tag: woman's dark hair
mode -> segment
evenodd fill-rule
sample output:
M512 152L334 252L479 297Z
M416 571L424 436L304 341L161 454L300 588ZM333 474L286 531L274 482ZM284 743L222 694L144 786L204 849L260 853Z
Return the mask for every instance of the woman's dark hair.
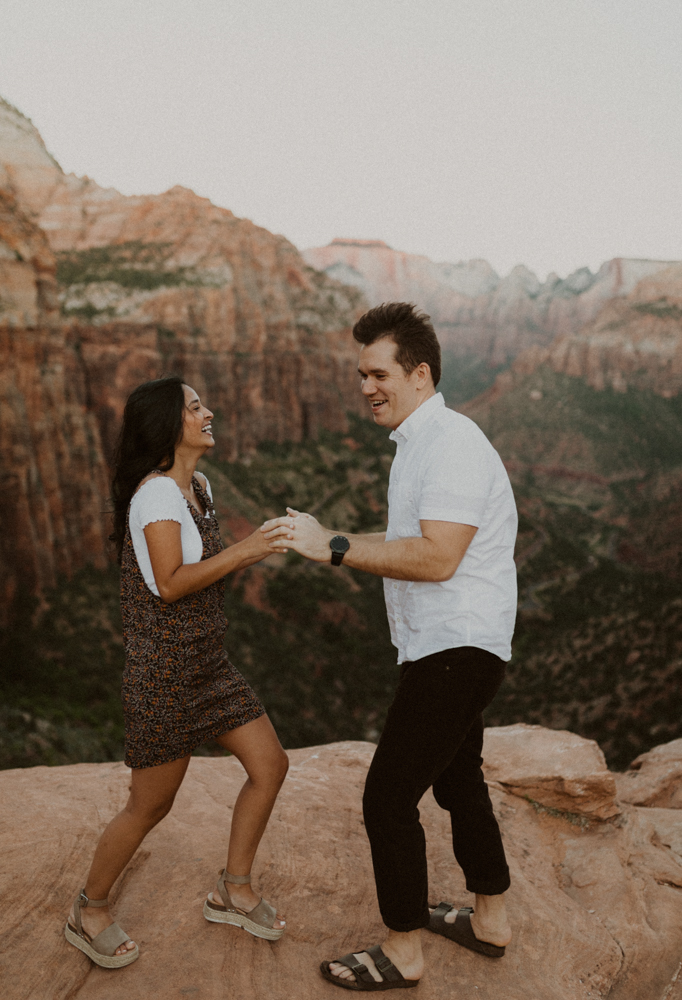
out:
M418 310L415 304L398 302L386 303L371 309L360 318L353 328L353 337L359 343L368 346L383 338L390 337L396 342L396 359L408 376L421 362L429 365L434 386L438 386L441 376L441 352L440 345L428 315Z
M185 401L182 378L174 375L144 383L133 390L126 403L115 455L112 494L114 528L109 540L115 544L119 564L121 559L126 527L126 519L129 503L140 481L154 469L165 471L171 468L174 462L176 447L182 436Z

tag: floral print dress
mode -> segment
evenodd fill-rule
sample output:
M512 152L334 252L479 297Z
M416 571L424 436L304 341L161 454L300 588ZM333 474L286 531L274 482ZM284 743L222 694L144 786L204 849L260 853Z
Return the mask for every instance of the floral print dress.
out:
M121 571L121 605L126 662L123 677L122 695L125 723L125 764L133 769L151 767L187 756L200 744L260 717L266 711L241 674L230 662L223 646L228 624L224 611L225 580L221 579L200 591L168 604L149 590L138 564L128 522L123 549ZM203 543L202 560L218 554L223 548L212 502L197 480L192 478L195 493L210 516L203 516L187 502Z

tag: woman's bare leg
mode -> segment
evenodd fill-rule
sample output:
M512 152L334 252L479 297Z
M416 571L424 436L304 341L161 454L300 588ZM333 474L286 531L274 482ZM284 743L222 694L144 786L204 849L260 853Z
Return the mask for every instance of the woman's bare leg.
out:
M99 840L85 886L85 892L88 897L95 900L107 898L114 883L134 854L146 835L169 811L186 772L191 757L187 757L153 767L132 770L131 790L127 804L109 823ZM81 909L81 919L84 928L93 938L113 922L108 907ZM122 954L136 946L130 939L118 948L116 954ZM72 910L70 919L73 925L74 915Z
M218 742L238 759L246 771L247 777L234 806L227 860L227 871L234 875L250 875L255 855L288 768L288 759L268 717L265 715L219 737ZM229 889L231 898L236 906L248 911L258 904L260 897L253 892L250 885L231 885ZM284 921L279 919L275 921L275 928L284 927Z

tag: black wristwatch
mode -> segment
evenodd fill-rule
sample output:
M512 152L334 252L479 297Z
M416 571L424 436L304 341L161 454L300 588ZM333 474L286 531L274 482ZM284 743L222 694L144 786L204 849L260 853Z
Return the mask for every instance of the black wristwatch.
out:
M332 552L331 563L335 566L339 566L341 563L345 554L350 547L350 542L345 536L337 535L330 540L330 548Z

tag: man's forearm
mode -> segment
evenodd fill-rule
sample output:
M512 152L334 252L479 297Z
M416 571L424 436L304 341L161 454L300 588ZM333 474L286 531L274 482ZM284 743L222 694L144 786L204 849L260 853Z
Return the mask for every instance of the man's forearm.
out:
M440 581L451 578L452 572L440 557L432 540L419 536L398 539L386 542L385 533L381 535L347 535L350 546L343 559L344 565L380 576L396 579L414 581ZM384 543L378 545L377 540Z

